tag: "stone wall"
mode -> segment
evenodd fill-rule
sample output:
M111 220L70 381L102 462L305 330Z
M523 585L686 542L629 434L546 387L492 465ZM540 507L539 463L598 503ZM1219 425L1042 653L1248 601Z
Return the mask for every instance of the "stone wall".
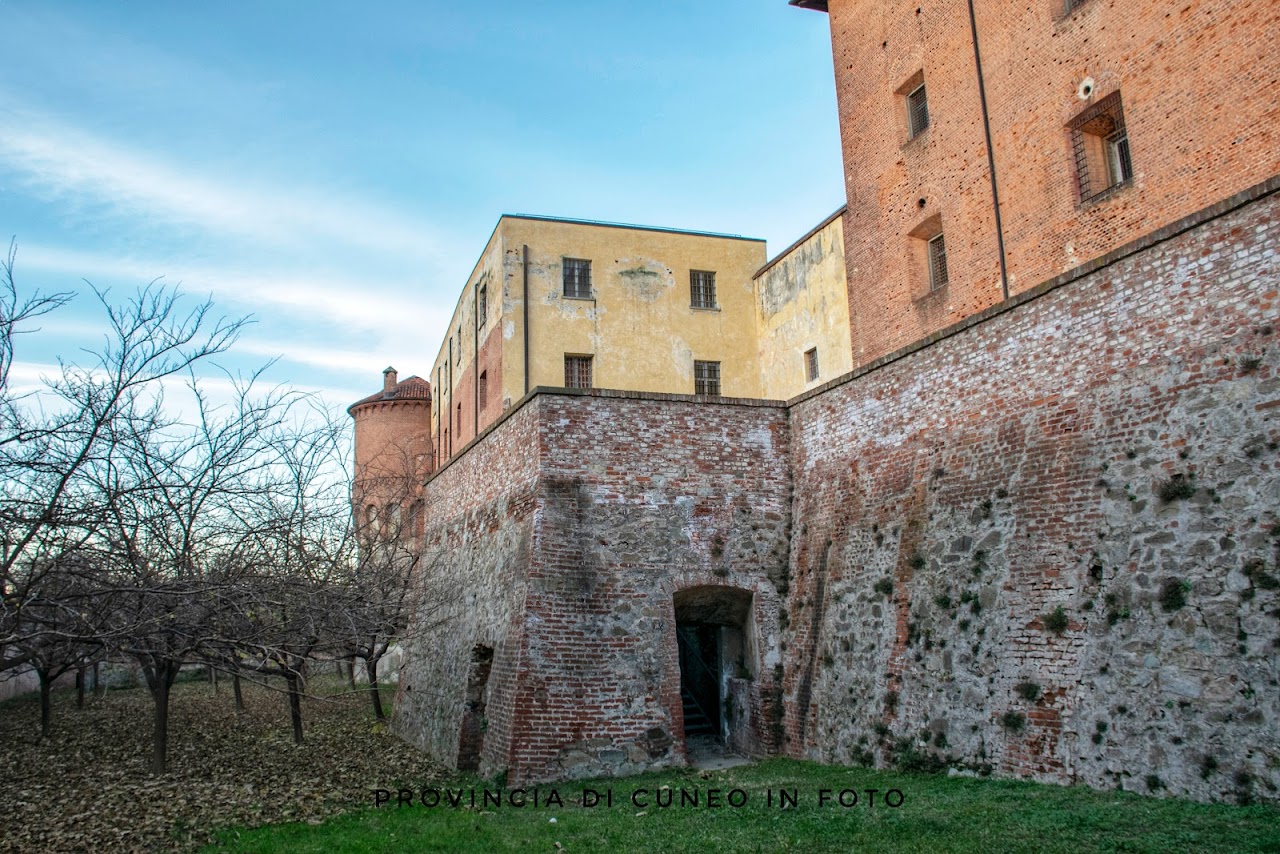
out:
M793 403L790 411L796 492L786 681L788 752L839 763L956 761L982 771L1209 799L1243 795L1275 799L1280 775L1280 346L1279 200L1272 181L1257 200L1180 233L1185 223L1119 251L1078 275L1038 287L1010 311L992 311Z
M724 626L741 658L719 673L734 710L728 741L755 754L780 752L834 762L967 767L974 771L1212 799L1275 798L1280 778L1280 418L1280 178L1208 209L787 403L537 388L425 484L429 577L401 688L397 723L409 738L450 764L472 752L482 774L506 769L514 782L635 772L684 760L676 620Z
M480 769L488 772L508 767L514 714L511 699L523 642L525 585L532 547L538 470L536 407L524 407L511 415L434 475L424 488L425 530L417 616L405 641L405 664L399 681L396 722L400 734L444 763L457 764L460 736L467 713L467 688L477 647L493 650L493 663L485 688L483 714L471 722L483 733Z

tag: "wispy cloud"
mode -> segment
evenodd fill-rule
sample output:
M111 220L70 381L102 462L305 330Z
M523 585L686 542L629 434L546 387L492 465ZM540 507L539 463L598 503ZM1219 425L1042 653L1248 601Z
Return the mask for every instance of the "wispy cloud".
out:
M254 186L215 175L200 175L167 161L163 153L133 148L0 101L0 163L21 176L25 181L51 195L62 197L88 197L128 215L141 216L178 226L189 226L274 244L294 246L313 245L339 246L392 254L417 263L437 263L442 256L433 226L410 215L330 192L327 188Z
M19 275L25 270L89 280L99 284L122 279L133 284L147 283L159 277L193 295L212 294L217 302L230 302L257 312L271 308L283 309L354 330L369 331L378 330L393 334L419 334L424 327L434 329L448 322L443 310L414 299L413 283L405 282L396 287L381 279L379 289L371 289L367 280L324 274L311 276L295 272L251 271L198 267L167 259L123 258L108 254L37 245L19 245L17 259Z

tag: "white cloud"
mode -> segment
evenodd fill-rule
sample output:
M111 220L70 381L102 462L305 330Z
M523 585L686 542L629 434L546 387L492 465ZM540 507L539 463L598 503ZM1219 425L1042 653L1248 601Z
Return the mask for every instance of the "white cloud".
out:
M216 302L232 302L257 312L275 307L359 331L381 330L388 333L417 336L423 328L443 327L447 320L442 310L413 295L410 288L393 289L385 284L381 290L371 289L367 281L329 275L310 277L295 272L245 271L234 269L201 268L169 260L140 260L58 247L23 245L19 248L16 263L19 279L24 270L82 278L101 284L110 279L125 279L138 285L162 276L166 284L179 285L184 292L193 295L211 294Z
M273 187L239 184L215 175L201 176L166 160L160 153L129 148L80 129L59 124L41 116L6 106L0 108L0 162L24 176L29 182L57 196L91 197L124 213L280 245L342 246L389 254L415 264L439 264L441 255L434 227L415 218L356 199L339 197L323 188Z

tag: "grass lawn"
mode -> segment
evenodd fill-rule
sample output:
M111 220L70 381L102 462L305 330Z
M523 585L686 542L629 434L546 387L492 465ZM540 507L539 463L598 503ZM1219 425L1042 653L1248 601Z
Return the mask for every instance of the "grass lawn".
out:
M1272 806L1203 805L1176 800L1021 782L874 771L778 759L718 772L678 771L554 786L565 806L510 806L505 795L502 806L469 808L470 788L482 799L485 782L459 778L443 785L464 792L464 806L388 806L358 810L317 825L291 824L218 833L220 844L205 851L278 852L519 851L831 851L974 852L978 851L1093 852L1280 852L1280 809ZM583 788L613 793L613 806L581 807ZM858 805L846 807L835 801L842 789L858 792ZM676 803L666 808L655 805L656 793L667 785ZM735 808L726 804L730 789L746 793L746 805ZM896 809L884 804L885 792L897 788L904 799ZM779 808L781 789L796 793L796 805ZM699 806L680 806L680 791L699 796ZM718 788L722 805L709 808L708 796ZM546 799L553 786L538 786L539 799ZM831 790L831 800L820 804L820 791ZM647 808L632 803L633 792ZM393 789L392 779L379 784Z

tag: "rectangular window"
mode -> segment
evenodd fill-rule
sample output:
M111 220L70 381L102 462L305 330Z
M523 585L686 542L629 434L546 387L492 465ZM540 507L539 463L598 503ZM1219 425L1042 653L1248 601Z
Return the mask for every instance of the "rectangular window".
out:
M948 283L948 273L944 237L941 233L928 240L928 262L930 289L937 290Z
M482 285L479 287L477 299L478 328L484 328L487 318L487 285Z
M807 381L812 381L818 378L819 374L818 352L816 347L805 352L805 361Z
M925 87L923 83L907 95L907 103L909 130L909 138L913 138L920 134L929 126L929 112Z
M1080 114L1069 125L1081 204L1099 198L1110 191L1126 184L1133 178L1133 169L1122 104L1119 91L1103 98Z
M592 389L592 355L571 355L565 354L565 388Z
M694 361L695 395L720 395L720 361Z
M478 396L479 400L478 407L482 411L486 408L487 400L487 371L480 372L478 383Z
M591 298L591 260L563 258L563 295L567 298L587 299Z
M690 270L691 296L691 307L695 308L710 309L716 308L715 273L710 271Z

